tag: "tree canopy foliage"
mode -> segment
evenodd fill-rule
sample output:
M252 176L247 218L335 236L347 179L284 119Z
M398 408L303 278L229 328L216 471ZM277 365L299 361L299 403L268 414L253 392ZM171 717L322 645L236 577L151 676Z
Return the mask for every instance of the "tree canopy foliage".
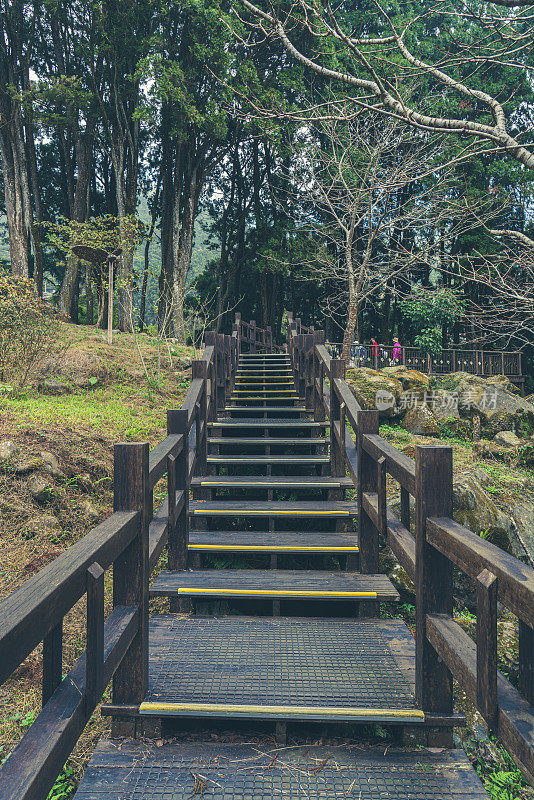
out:
M69 248L75 242L121 245L116 314L120 327L155 323L183 341L188 335L187 317L201 313L227 332L235 306L280 338L284 312L296 309L306 323L326 327L328 339L400 338L408 344L424 339L428 349L465 342L504 348L527 347L534 334L532 203L534 154L530 140L534 103L530 74L533 56L533 6L526 3L449 0L409 2L368 0L332 7L317 0L273 4L228 0L0 0L0 157L2 200L13 276L32 279L39 294L45 281L55 286L58 306L74 320L93 324L105 315L106 285L98 268L78 258ZM455 298L454 314L442 299ZM199 273L199 241L205 256Z

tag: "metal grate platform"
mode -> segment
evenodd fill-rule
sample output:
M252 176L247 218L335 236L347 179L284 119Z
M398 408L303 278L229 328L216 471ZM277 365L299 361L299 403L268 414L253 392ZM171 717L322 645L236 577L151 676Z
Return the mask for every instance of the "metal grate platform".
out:
M105 740L100 742L75 796L76 800L188 800L196 796L208 800L325 800L465 800L487 800L488 796L464 754L460 750L438 754L398 751L359 752L350 748L292 748L272 751L262 746L194 743L174 743L157 747L147 742Z
M413 650L413 639L402 622L240 617L177 620L171 616L163 615L151 620L150 675L149 691L140 712L157 715L227 716L257 718L285 718L363 721L423 722L423 714L415 708L412 687L389 647L388 641L393 640Z

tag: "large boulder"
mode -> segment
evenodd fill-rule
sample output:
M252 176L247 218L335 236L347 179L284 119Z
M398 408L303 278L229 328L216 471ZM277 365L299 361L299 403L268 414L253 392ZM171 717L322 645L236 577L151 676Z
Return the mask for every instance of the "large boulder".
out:
M382 372L397 379L401 384L403 392L407 393L411 393L411 396L420 400L425 400L425 393L428 393L430 388L430 377L424 373L417 370L408 368L404 365L383 368Z
M473 451L479 458L502 461L506 463L514 463L531 468L534 467L534 441L531 439L521 440L519 446L513 446L500 444L495 441L489 441L484 438L473 444Z
M496 376L485 378L464 372L457 372L437 378L438 386L458 398L458 407L461 418L470 418L480 414L483 432L490 437L501 431L513 431L520 436L529 435L534 429L534 405L527 400L512 393L510 381L504 376Z
M415 407L408 410L402 421L402 427L409 432L421 436L439 436L439 427L437 419L431 411L424 405L416 405Z
M389 418L397 415L397 408L401 400L402 390L402 384L395 378L379 371L368 368L360 368L347 371L346 380L352 392L362 409L367 410L378 409L381 417Z
M46 379L39 384L39 389L42 393L54 396L59 396L71 393L70 387L65 383L61 381L53 379Z

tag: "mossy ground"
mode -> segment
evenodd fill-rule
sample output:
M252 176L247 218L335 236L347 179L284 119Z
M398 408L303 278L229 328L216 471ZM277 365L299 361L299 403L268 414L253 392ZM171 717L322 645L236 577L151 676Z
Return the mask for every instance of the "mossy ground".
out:
M11 440L20 448L17 457L0 465L0 539L1 545L0 598L4 598L112 512L113 444L120 441L149 441L151 448L166 435L166 409L180 407L190 382L190 371L180 367L196 355L190 348L173 347L170 354L167 347L146 336L138 336L139 347L151 380L147 379L134 337L127 334L116 334L114 344L108 345L103 334L93 328L58 323L66 347L58 363L44 365L46 377L56 378L69 387L70 393L59 396L44 395L37 387L43 376L36 375L29 385L21 390L4 390L0 395L0 441ZM42 674L42 649L40 645L25 661L0 691L0 761L5 759L39 712ZM50 796L55 799L70 797L97 741L109 726L97 708ZM46 504L36 504L28 490L27 476L15 474L16 460L37 457L41 451L53 452L59 460L64 477L43 476L50 482L51 492ZM67 673L85 649L85 602L83 598L64 620L63 672ZM28 537L28 522L46 514L53 515L61 525L54 533L44 530ZM106 574L106 614L111 609L111 576ZM155 506L165 491L163 484L155 493ZM97 514L87 518L87 502Z

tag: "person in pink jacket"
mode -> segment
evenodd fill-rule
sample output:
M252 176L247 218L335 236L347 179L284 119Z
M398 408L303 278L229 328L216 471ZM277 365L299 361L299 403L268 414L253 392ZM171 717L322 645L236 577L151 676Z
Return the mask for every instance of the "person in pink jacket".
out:
M394 338L393 343L394 341L392 353L393 359L397 363L400 359L402 351L402 348L399 342L398 338Z

